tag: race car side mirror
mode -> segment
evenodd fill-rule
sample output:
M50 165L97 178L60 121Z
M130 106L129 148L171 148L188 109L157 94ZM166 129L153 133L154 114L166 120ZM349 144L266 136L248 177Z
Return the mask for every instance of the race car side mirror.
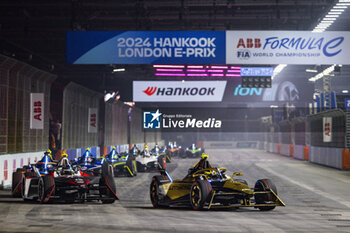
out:
M234 177L235 176L243 176L243 173L241 172L234 172L232 176Z

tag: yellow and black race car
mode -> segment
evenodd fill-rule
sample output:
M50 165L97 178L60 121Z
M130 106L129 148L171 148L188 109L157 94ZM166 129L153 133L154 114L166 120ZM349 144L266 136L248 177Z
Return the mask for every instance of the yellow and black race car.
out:
M264 211L271 210L278 206L286 206L277 195L277 190L275 185L268 179L259 179L255 184L254 189L249 188L245 180L233 178L235 176L240 176L244 174L235 172L232 178L225 174L226 168L212 167L209 162L207 155L203 154L201 159L190 168L186 177L182 179L172 180L167 171L163 169L158 169L161 175L153 176L150 188L150 195L151 201L154 207L182 206L186 205L198 210L205 208L211 209L212 208L249 207L254 207Z

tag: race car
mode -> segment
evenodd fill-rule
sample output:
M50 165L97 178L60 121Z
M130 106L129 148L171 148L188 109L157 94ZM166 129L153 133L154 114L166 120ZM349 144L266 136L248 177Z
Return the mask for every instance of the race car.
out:
M137 170L135 158L133 154L125 152L125 153L118 154L116 151L115 147L113 147L110 153L106 155L106 159L111 163L114 169L114 176L125 175L131 177L136 176L137 174Z
M160 165L162 168L166 168L166 158L165 154L160 154L152 153L148 150L148 146L146 144L144 150L140 155L139 155L135 158L137 169L137 171L142 172L148 171L157 170Z
M166 160L167 163L171 163L171 156L166 153L167 149L166 147L161 147L163 148L159 147L156 143L156 146L152 149L150 153L153 154L154 154L158 156L163 156L167 159Z
M158 169L161 175L153 176L150 188L150 198L152 203L155 208L159 207L180 206L189 206L196 210L200 210L204 208L211 209L213 208L254 207L264 211L271 210L278 206L286 206L277 195L277 189L270 179L260 179L256 181L254 189L249 188L245 180L233 178L244 174L237 172L233 173L232 178L225 174L226 168L212 167L208 160L208 156L203 154L201 159L189 169L188 174L182 179L173 180L165 169Z
M204 153L204 149L200 148L197 148L195 144L191 144L193 145L189 148L186 148L185 152L186 156L186 157L191 158L195 158L199 157L198 158Z
M81 170L87 173L91 173L96 176L101 175L102 171L102 170L101 166L104 161L104 158L95 158L88 147L86 149L82 156L72 161L72 165L75 167L78 166L80 170Z
M116 200L119 200L116 194L116 186L113 177L113 171L111 166L107 163L102 163L102 174L99 176L94 176L81 170L77 171L74 170L67 157L65 156L56 164L51 160L49 156L45 154L42 160L37 163L19 168L13 173L12 186L12 195L15 197L22 197L26 201L38 201L42 203L46 203L55 201L64 201L70 203L77 201L81 202L93 200L100 200L104 203L112 203Z
M184 150L180 145L178 148L176 142L173 143L171 142L170 141L167 149L165 153L171 158L172 157L184 157L185 153L184 154Z

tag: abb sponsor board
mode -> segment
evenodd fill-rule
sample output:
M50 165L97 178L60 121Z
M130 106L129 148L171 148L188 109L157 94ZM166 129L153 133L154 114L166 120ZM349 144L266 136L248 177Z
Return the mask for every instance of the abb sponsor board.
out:
M307 31L226 31L226 63L229 64L346 64L343 62L350 59L350 32L331 32L315 33Z
M88 117L88 133L97 133L98 117L98 109L96 108L89 108Z
M226 81L160 81L133 81L133 101L136 102L221 102L223 97L226 86Z
M326 142L331 142L332 140L332 117L323 117L323 141Z
M30 129L43 129L44 127L44 94L42 93L31 93L30 98Z

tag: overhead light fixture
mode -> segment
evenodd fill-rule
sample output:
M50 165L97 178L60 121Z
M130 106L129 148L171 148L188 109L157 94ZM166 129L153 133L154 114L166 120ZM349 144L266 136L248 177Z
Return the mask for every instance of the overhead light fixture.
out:
M288 64L280 64L276 66L274 70L273 77L272 75L271 79L275 79L273 78L280 73L287 65Z
M349 90L342 90L342 93L346 94L349 93Z
M308 81L315 82L320 79L324 77L324 76L328 76L333 72L336 65L335 64L327 68L321 72L314 76L308 79L310 80Z
M318 71L315 69L306 69L306 73L307 72L317 73Z
M118 72L124 72L125 70L125 68L115 68L114 70L113 68L113 73Z
M350 7L350 0L338 0L338 1L329 11L323 18L321 21L312 31L318 33L323 32L334 23L337 19L345 10L349 5Z

